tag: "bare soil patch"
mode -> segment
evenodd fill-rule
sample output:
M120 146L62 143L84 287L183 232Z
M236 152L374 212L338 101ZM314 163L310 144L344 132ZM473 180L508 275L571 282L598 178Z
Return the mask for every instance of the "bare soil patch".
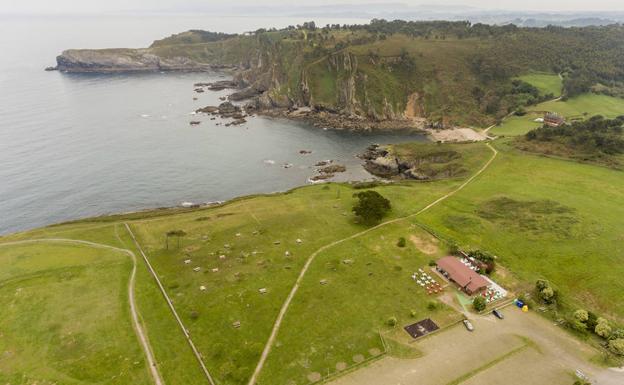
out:
M432 255L438 253L439 249L438 245L439 241L433 238L425 239L419 236L415 235L411 235L409 238L412 243L422 252L428 255Z

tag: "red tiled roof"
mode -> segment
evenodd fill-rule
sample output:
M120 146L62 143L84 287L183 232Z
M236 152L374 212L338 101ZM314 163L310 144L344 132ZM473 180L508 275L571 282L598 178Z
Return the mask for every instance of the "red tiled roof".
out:
M437 263L438 267L448 273L450 278L460 286L472 293L488 286L489 282L480 275L465 265L458 259L452 256L448 256L440 259Z

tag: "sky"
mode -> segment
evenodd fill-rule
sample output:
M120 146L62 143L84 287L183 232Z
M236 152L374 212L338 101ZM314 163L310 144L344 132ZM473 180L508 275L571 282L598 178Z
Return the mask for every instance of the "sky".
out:
M499 10L523 10L571 12L572 11L624 11L624 1L620 0L516 0L361 0L317 0L311 1L280 0L154 0L0 0L0 13L92 13L126 11L130 10L135 11L186 10L198 7L208 9L215 6L226 10L234 6L283 5L293 9L297 3L303 5L360 4L374 3L379 4L393 4L402 3L412 6L424 4L446 5L450 6L457 5Z

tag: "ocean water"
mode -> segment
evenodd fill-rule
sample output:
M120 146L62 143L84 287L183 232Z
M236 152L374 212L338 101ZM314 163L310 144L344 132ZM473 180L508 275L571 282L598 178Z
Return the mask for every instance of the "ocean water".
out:
M186 201L200 203L227 199L253 193L281 191L305 184L314 173L313 165L320 160L333 159L349 168L341 179L357 180L370 178L355 155L372 143L386 143L425 139L418 135L386 134L360 134L320 129L291 121L256 117L243 126L229 127L218 125L207 116L194 116L190 113L199 107L218 104L227 91L196 94L192 84L228 78L225 73L152 73L146 74L84 75L44 72L43 68L54 63L55 56L65 48L145 47L155 39L193 28L235 32L300 23L305 20L197 16L107 16L72 17L16 17L0 16L0 112L0 235L67 220L109 213L178 205ZM357 22L362 20L317 20L317 23ZM190 120L202 120L199 126L189 126ZM310 155L298 154L301 149L312 150Z

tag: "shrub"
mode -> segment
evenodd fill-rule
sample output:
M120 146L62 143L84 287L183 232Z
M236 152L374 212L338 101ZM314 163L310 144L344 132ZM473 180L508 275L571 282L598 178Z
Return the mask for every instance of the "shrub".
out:
M417 317L418 313L415 310L411 310L410 312L410 316L413 318Z
M485 310L487 304L485 298L479 295L480 296L476 296L473 301L473 307L475 310L480 312L481 311Z
M574 311L574 318L578 321L582 322L583 323L587 321L588 319L588 312L585 310L581 309Z
M538 296L544 303L549 304L555 304L557 299L558 294L550 285L548 281L544 280L538 280L536 283L536 288L538 292Z
M199 317L199 313L196 311L191 311L190 316L191 319L194 320L198 319Z
M439 306L437 302L435 301L429 301L427 305L427 309L431 311L433 311L437 310Z
M551 287L547 287L543 289L542 289L539 294L540 298L546 303L552 303L552 300L554 296L554 291Z
M592 330L594 330L597 325L598 321L597 323L598 318L595 314L590 311L588 311L588 319L586 322L587 327Z
M613 331L610 337L612 339L617 339L619 338L624 339L624 329L615 329L617 330Z
M398 247L402 248L406 246L406 239L404 237L400 237L398 240L397 245Z
M587 330L587 325L583 322L580 321L576 319L571 323L571 325L574 329L579 331L584 332Z
M392 327L396 326L398 322L395 316L392 317L388 318L388 320L386 322L387 325L391 327Z
M549 282L545 280L540 280L542 279L538 280L537 279L536 286L537 290L540 291L544 289L545 288L550 286Z
M459 248L457 244L453 243L452 242L449 246L448 250L449 254L453 255L457 255L459 252Z
M612 330L607 320L603 318L598 318L598 322L594 330L594 331L597 335L606 339L611 335Z
M437 265L437 262L434 260L430 260L428 264L428 265L432 267Z
M620 355L624 355L624 338L619 338L609 341L608 346L609 350L615 354Z

